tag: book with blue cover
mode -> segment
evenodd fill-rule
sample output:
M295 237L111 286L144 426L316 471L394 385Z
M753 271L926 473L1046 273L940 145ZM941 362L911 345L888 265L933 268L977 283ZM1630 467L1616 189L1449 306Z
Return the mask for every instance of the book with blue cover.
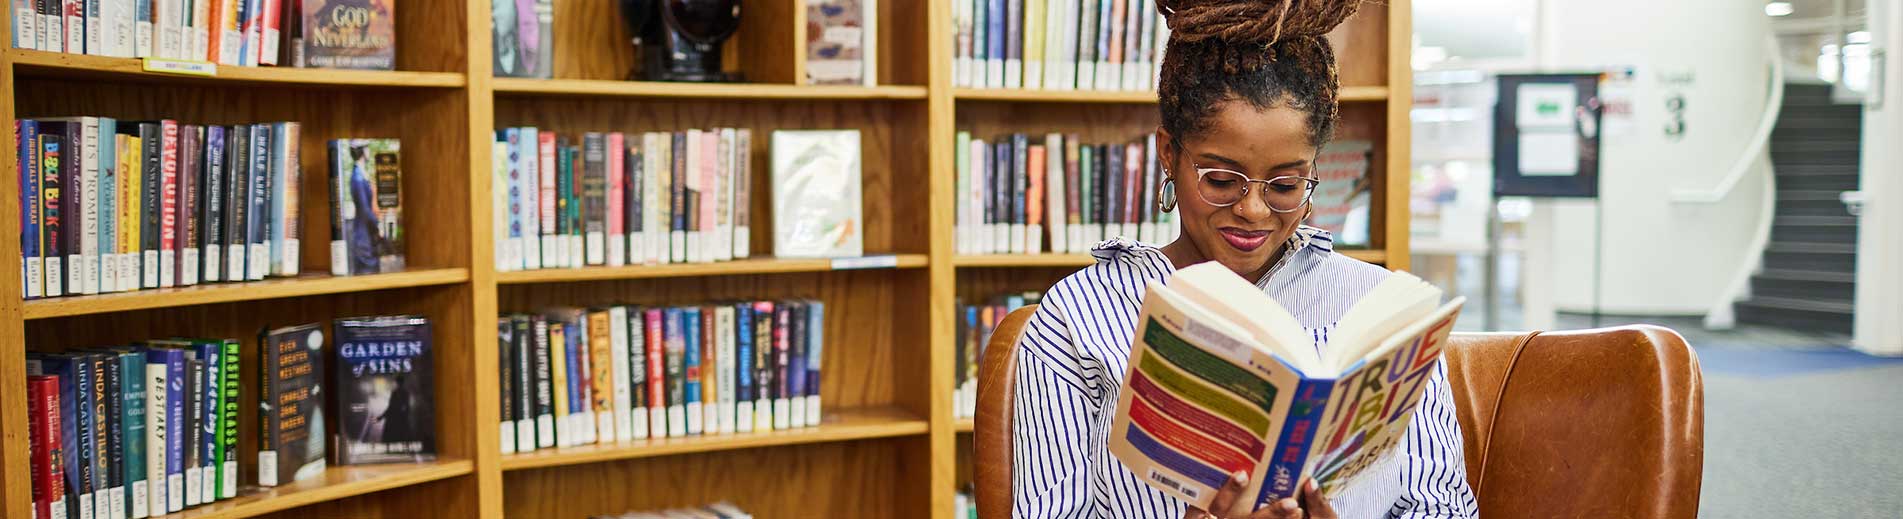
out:
M690 435L700 435L705 429L702 395L703 391L702 382L702 324L701 309L697 307L687 307L682 309L683 366L682 371L686 433Z
M340 426L332 452L337 465L427 461L436 459L431 323L426 317L412 315L337 319L334 324L336 351L333 387L336 397L333 409Z

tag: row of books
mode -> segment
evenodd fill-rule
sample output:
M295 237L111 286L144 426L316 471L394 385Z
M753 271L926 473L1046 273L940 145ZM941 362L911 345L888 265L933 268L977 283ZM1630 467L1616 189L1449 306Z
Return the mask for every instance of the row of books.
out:
M993 331L1009 312L1026 305L1038 304L1043 294L1036 292L1021 292L996 296L981 304L966 304L962 301L957 302L954 386L954 417L967 418L975 417L977 394L977 378L985 349L988 345Z
M220 281L255 280L298 273L297 205L299 180L299 123L285 122L224 127L181 124L171 120L123 122L99 116L15 121L19 171L37 173L20 175L20 232L25 298L118 292Z
M18 156L19 180L23 297L32 298L105 293L299 275L302 228L300 221L300 124L292 122L226 126L181 124L174 120L120 121L103 116L16 120L15 133ZM400 145L392 139L331 140L332 274L345 275L401 270L405 261L400 218Z
M631 511L618 514L591 516L591 519L753 519L751 515L731 503L723 501L696 508L674 508L651 511Z
M607 265L710 262L746 258L750 255L752 190L751 130L736 128L626 134L619 132L589 132L573 137L531 127L499 129L493 153L495 224L498 243L497 268L503 271Z
M12 0L14 48L125 58L155 58L243 66L303 66L331 68L388 69L394 68L394 0L90 0Z
M245 375L237 339L164 339L123 346L27 354L29 466L35 517L111 519L153 517L238 496L241 484L271 487L321 474L326 466L326 442L335 442L331 463L354 464L434 459L433 412L430 407L429 323L418 316L338 319L335 324L340 356L326 359L320 323L262 332L258 413L241 412L239 403ZM331 361L340 396L327 401L344 421L336 437L324 435L324 364ZM256 419L259 443L257 464L240 471L238 440L242 422Z
M969 490L960 490L955 494L953 519L978 519L977 509L975 499Z
M1174 214L1157 209L1155 188L1161 182L1154 135L1123 144L1084 144L1077 135L1050 133L1038 139L1022 133L1000 136L990 141L973 138L969 131L956 133L955 155L956 183L956 253L965 254L1085 253L1102 240L1119 237L1159 244L1173 240L1178 231Z
M1141 91L1154 89L1164 46L1168 40L1169 28L1151 0L954 0L954 82L957 87L1062 90Z
M751 257L756 181L752 163L753 131L742 128L635 133L589 132L573 137L531 127L499 129L492 151L493 219L498 271L726 261ZM855 257L863 254L863 230L860 135L857 130L778 130L771 133L774 253L780 257Z
M820 372L823 356L824 304L814 300L744 302L680 307L647 307L555 308L536 314L508 314L497 319L502 388L500 433L503 453L592 444L611 444L651 438L744 433L816 426L821 422Z

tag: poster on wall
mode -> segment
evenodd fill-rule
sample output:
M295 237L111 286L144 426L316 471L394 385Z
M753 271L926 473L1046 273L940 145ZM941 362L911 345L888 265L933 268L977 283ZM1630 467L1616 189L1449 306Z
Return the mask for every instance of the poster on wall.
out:
M1515 196L1593 198L1597 196L1600 107L1598 97L1599 74L1536 74L1514 75L1498 75L1493 146L1495 180L1494 196Z

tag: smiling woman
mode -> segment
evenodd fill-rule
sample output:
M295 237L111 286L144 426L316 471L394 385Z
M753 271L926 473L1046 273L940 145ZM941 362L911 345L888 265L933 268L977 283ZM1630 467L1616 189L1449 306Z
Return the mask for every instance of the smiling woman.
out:
M1388 274L1384 269L1335 253L1328 232L1300 224L1310 215L1316 154L1333 136L1338 117L1339 70L1326 34L1356 12L1358 0L1156 0L1172 31L1158 85L1162 125L1157 130L1160 164L1167 172L1158 188L1158 209L1178 212L1182 237L1160 248L1121 239L1108 240L1093 251L1098 262L1058 282L1048 291L1020 337L1014 415L1013 513L1022 517L1215 517L1156 490L1106 452L1105 438L1130 358L1132 329L1149 282L1164 282L1175 270L1211 260L1252 281L1292 313L1320 348L1327 348L1329 331L1348 308ZM1475 517L1477 507L1466 479L1460 433L1442 367L1437 367L1401 450L1369 469L1370 476L1325 497L1307 491L1301 500L1252 504L1250 518L1416 517ZM1233 483L1217 494L1217 503L1233 502L1242 485Z

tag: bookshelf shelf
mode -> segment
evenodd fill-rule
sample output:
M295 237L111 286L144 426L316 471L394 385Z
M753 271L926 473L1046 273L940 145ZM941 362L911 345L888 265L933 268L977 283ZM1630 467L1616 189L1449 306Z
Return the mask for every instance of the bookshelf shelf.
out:
M467 460L439 460L420 464L404 464L337 466L330 467L322 477L239 495L235 498L155 517L159 519L231 519L253 517L312 504L430 482L470 474L474 469L474 462Z
M867 100L910 100L927 98L927 88L920 86L893 85L870 87L848 86L809 86L785 84L752 84L692 83L567 79L496 78L492 82L497 95L531 95L717 99L765 100L790 99Z
M929 422L923 418L896 407L872 407L853 409L827 410L823 424L816 427L760 433L692 437L652 440L627 444L576 447L502 456L501 466L504 471L575 465L629 459L717 451L922 435L930 430Z
M959 418L954 421L954 431L961 433L969 433L975 431L975 420L971 418Z
M1085 267L1095 263L1095 258L1087 254L1003 254L1001 255L961 255L953 257L953 265L962 268L1026 268L1049 267ZM1388 255L1385 250L1371 249L1339 249L1335 252L1369 263L1386 264L1388 260Z
M462 283L469 279L469 270L462 268L445 268L359 276L335 277L328 274L307 273L299 277L237 283L215 283L184 287L143 290L126 293L60 297L30 300L23 303L25 319L32 320L105 313L221 303L264 300L306 296Z
M459 88L467 83L462 73L439 72L344 70L305 68L217 66L215 75L209 77L183 74L146 72L141 59L107 57L18 49L6 49L6 57L15 65L17 74L24 77L119 80L190 83L295 85L319 87L404 88Z
M497 284L525 284L634 279L721 276L817 272L890 268L906 269L926 267L928 263L927 256L922 254L898 254L898 255L835 259L794 259L760 258L711 263L624 266L620 267L591 267L576 269L546 269L504 272L497 272L496 277Z
M1051 103L1153 104L1157 101L1157 94L1153 91L1083 91L971 88L955 88L953 94L956 99L962 101ZM1341 88L1340 101L1348 102L1386 101L1389 97L1389 88L1382 86L1350 86Z

